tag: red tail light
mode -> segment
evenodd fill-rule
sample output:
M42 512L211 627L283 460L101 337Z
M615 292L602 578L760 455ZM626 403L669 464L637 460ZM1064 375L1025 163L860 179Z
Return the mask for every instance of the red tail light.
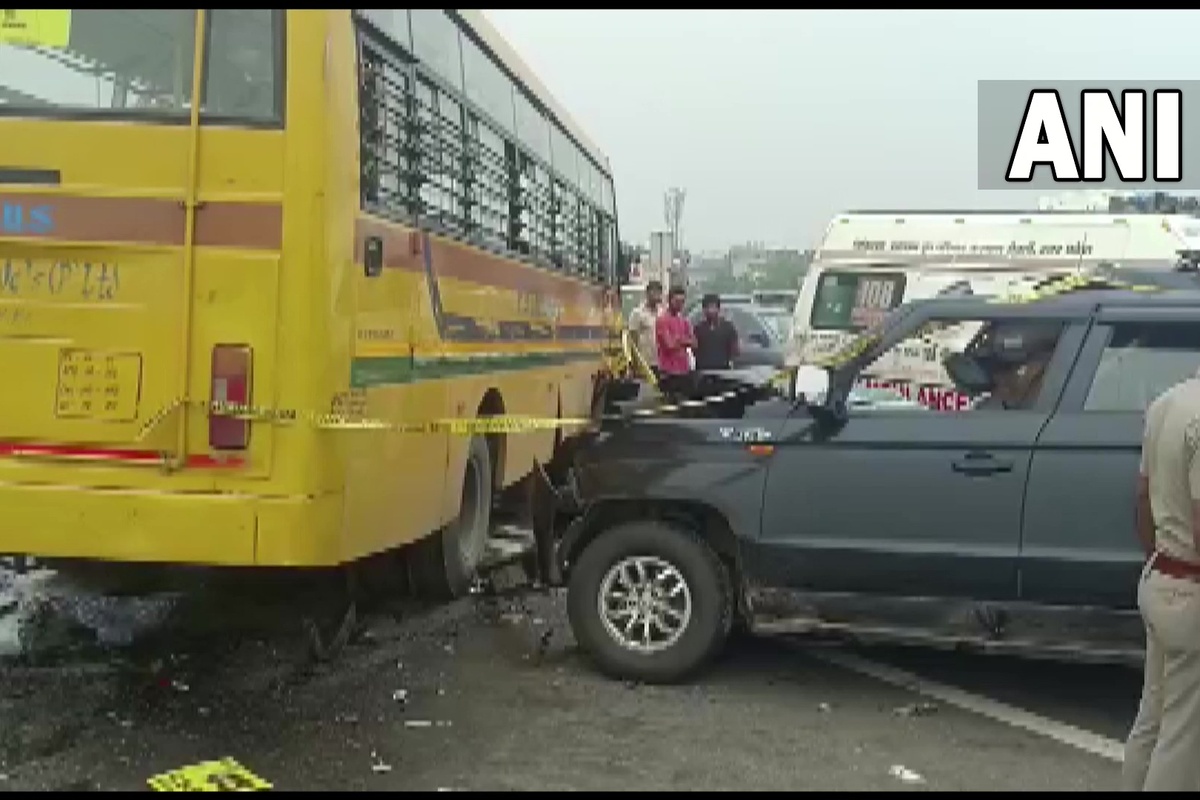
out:
M224 403L237 406L249 406L251 401L252 349L244 345L218 345L213 348L211 377L211 402L218 404ZM248 447L250 432L250 421L210 411L209 420L209 447L215 450L243 450Z

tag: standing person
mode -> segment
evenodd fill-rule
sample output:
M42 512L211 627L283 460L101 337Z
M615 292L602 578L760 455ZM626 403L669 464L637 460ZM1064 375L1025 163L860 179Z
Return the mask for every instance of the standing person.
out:
M662 284L656 280L652 280L646 284L645 301L631 312L628 322L628 328L634 339L634 343L638 350L655 374L656 379L661 377L658 367L658 352L656 328L657 321L662 312Z
M656 333L658 352L658 363L663 391L671 397L688 397L691 393L692 369L691 358L696 342L691 324L682 313L685 300L685 290L681 287L672 287L668 295L667 310L656 320Z
M733 361L738 355L738 336L734 325L722 315L719 295L709 293L703 296L701 303L703 318L694 331L696 342L695 358L697 371L727 370L732 368Z
M1148 559L1138 586L1138 604L1146 629L1146 652L1143 690L1139 710L1125 748L1122 779L1124 789L1132 791L1200 791L1200 454L1200 373L1163 393L1147 410L1137 491L1137 534Z

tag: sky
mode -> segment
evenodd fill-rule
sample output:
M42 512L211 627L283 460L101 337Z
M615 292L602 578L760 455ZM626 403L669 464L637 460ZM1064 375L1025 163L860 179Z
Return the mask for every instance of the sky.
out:
M834 213L865 208L1008 208L1032 206L1038 194L976 189L976 83L979 79L1172 81L1200 79L1200 62L1195 43L1200 11L767 11L496 10L484 12L612 162L623 240L645 244L651 230L663 228L663 193L671 186L687 188L681 239L690 250L723 250L735 242L762 241L775 246L813 248Z

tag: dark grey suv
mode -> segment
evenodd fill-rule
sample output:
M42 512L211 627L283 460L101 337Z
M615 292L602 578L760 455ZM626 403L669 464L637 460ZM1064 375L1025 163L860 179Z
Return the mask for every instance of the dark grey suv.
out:
M607 674L646 681L678 680L713 659L736 624L761 633L833 632L865 639L902 640L1069 658L1138 660L1144 643L1134 595L1143 560L1133 528L1135 487L1144 410L1155 396L1200 369L1200 292L1090 288L1026 302L1002 302L982 297L937 298L902 306L833 359L813 393L751 402L720 419L662 417L609 424L578 459L573 484L577 514L558 545L557 565L567 583L571 623L580 644ZM966 411L934 411L915 403L853 402L854 387L898 350L926 354L931 368L977 399ZM1018 367L1021 340L1038 345ZM960 352L939 352L938 342L956 342Z

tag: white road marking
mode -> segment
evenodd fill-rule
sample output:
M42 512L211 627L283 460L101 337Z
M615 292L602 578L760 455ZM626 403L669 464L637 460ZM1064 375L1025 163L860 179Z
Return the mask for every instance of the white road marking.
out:
M1045 737L1118 763L1123 762L1123 743L1004 703L951 686L924 679L917 675L844 652L830 651L816 651L809 654L820 660L922 695L936 699L942 702Z

